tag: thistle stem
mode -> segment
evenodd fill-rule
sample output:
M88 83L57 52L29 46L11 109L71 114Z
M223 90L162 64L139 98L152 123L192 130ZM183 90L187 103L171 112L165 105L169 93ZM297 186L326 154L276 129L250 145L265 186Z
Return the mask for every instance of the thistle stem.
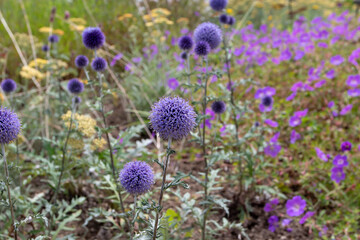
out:
M168 139L167 155L163 170L163 174L161 190L158 203L158 208L156 214L154 229L153 236L153 240L156 240L157 232L159 217L160 214L162 209L161 205L163 197L165 184L166 182L166 174L168 162L172 153L171 148L171 138Z
M76 110L76 105L74 99L72 102L72 109L71 114L70 123L66 138L63 149L62 150L62 163L61 170L57 186L55 192L54 196L51 202L54 203L56 203L57 198L61 183L65 166L66 154L68 141L69 139L72 127L74 115Z
M205 136L206 130L205 132L206 124L205 126L206 120L204 117L203 124L202 143L202 147L204 160L205 173L204 192L204 200L206 203L208 196L208 164L206 154L206 149L205 140L206 134ZM203 58L203 61L205 61L205 70L203 82L204 82L204 91L203 110L203 115L205 116L206 112L207 100L207 83L208 79L207 74L208 62L206 58ZM206 240L206 227L207 213L204 213L203 221L202 226L202 240Z
M134 227L136 219L135 218L136 214L137 200L137 194L135 194L134 197L134 202L133 213L133 217L131 227L131 233L130 238L131 240L133 239L134 231Z
M16 240L17 240L17 230L15 226L15 218L13 206L11 198L11 193L9 181L9 174L8 167L6 159L5 150L5 145L3 144L1 144L2 149L2 153L3 157L4 165L5 174L6 178L5 183L7 187L8 196L10 208L12 221L12 225L14 229L15 239Z

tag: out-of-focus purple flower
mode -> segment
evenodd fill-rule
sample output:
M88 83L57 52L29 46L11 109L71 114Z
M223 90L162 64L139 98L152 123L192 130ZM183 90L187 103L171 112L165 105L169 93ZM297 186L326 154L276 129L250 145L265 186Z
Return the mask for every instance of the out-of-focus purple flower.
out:
M269 230L272 232L274 232L278 226L279 219L276 215L272 215L274 216L269 217L268 221L269 225Z
M349 164L347 160L347 156L345 155L338 155L334 157L333 161L333 165L337 167L344 167L349 165Z
M328 231L328 227L325 225L324 225L319 233L319 237L324 237L322 236L326 235L327 231Z
M167 83L169 88L173 90L175 90L179 85L179 83L176 78L171 78L169 79L168 79Z
M291 223L292 219L290 219L286 218L288 219L283 219L282 221L282 225L283 227L287 226Z
M228 82L226 87L228 91L231 91L232 87L233 89L234 83L233 81L229 82Z
M295 92L294 92L286 98L286 101L292 101L295 97L297 94L296 90Z
M306 206L306 201L301 198L301 196L296 196L291 199L289 199L286 203L287 214L291 217L295 217L299 216L303 213Z
M276 132L272 138L270 139L270 143L277 143L278 141L279 135L280 137L280 132Z
M288 49L285 50L280 53L280 60L283 61L289 61L291 59L292 55L291 51Z
M347 141L345 141L341 143L341 151L345 152L346 151L351 151L352 147L352 146L351 142Z
M265 154L274 158L278 155L282 148L281 145L280 145L276 143L269 143L269 145L268 146L264 148L264 152Z
M259 108L261 112L268 112L272 110L273 102L274 102L272 97L270 96L265 96L265 97L261 99L261 103L259 104Z
M295 57L294 58L296 61L302 59L300 58L304 58L303 57L305 54L306 53L300 50L297 50L295 53Z
M255 99L261 99L265 97L266 96L270 96L270 97L275 95L276 91L274 88L270 87L263 87L265 88L259 89L257 90L255 94Z
M360 83L360 75L352 75L348 76L346 83L348 86L353 87L357 87Z
M337 55L332 57L331 56L330 63L334 65L339 65L343 63L344 62L344 58L340 55Z
M328 44L324 42L319 42L318 45L319 48L328 48Z
M294 115L295 116L301 118L306 116L308 112L308 109L303 109L305 110L295 112Z
M302 120L300 117L296 116L292 116L292 118L291 116L289 120L289 124L291 127L295 127L301 124Z
M217 75L213 75L211 78L211 81L209 82L213 83L217 81L218 79Z
M351 97L356 97L360 96L360 89L358 88L354 89L352 89L348 90L348 95Z
M353 106L352 104L348 104L350 105L346 105L340 112L340 115L345 115L351 111Z
M344 180L346 175L345 174L342 167L333 167L331 171L331 180L336 181L334 182L339 183Z
M316 153L319 159L320 159L326 162L328 161L328 158L326 154L320 149L316 147L315 146Z
M332 108L335 104L334 101L330 101L328 104L328 108Z
M272 200L268 203L267 202L264 208L264 211L267 212L273 211L274 210L274 206L275 207L279 204L279 200L276 198Z
M271 120L271 119L268 119L264 120L264 123L270 126L271 127L278 127L278 123L274 121Z
M290 143L293 144L298 140L301 139L301 135L294 130L292 130L290 137Z
M125 65L125 71L131 71L132 69L132 65L129 63Z
M141 57L136 57L132 58L132 61L135 63L139 63L143 60L142 59Z
M311 217L316 213L312 211L310 211L306 212L306 213L299 221L300 224L304 224L307 220L307 219Z
M206 116L207 115L212 117L205 119L205 126L209 128L210 130L212 126L211 121L214 120L215 120L215 113L211 108L207 108L205 112ZM201 123L200 126L200 128L203 128L203 123Z
M322 80L321 80L314 85L315 88L320 88L324 85L326 84L326 80L324 79Z
M329 79L333 79L336 75L335 70L333 69L329 70L325 75L325 77Z

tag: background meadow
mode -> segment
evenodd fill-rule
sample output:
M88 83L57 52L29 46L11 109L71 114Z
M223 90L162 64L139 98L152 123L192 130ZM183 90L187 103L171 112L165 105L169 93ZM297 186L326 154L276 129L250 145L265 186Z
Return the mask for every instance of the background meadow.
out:
M242 0L156 0L117 1L113 0L81 0L51 1L20 0L16 1L0 1L0 71L1 79L0 142L2 146L0 180L0 239L277 239L360 239L359 134L358 114L360 90L359 43L360 33L357 1ZM6 117L10 109L21 122L20 133L15 130L16 117Z

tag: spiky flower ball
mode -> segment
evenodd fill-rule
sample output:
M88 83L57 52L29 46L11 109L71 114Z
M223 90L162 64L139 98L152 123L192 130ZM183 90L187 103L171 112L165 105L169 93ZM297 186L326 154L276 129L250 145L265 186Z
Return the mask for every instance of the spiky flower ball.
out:
M196 114L193 109L186 100L179 97L165 97L156 103L152 106L152 110L149 117L151 124L154 130L159 134L162 139L166 140L170 138L175 140L179 140L187 136L190 132L196 125L195 118L196 120Z
M220 23L224 24L228 24L229 16L226 14L221 14L219 17L219 19Z
M83 41L83 45L84 43L85 47L93 50L100 48L105 42L105 36L99 27L88 27L83 31L82 35Z
M83 55L80 55L76 57L75 60L75 65L79 68L83 68L87 66L89 62L88 58L87 57Z
M211 108L215 113L220 114L224 113L226 109L226 106L224 102L222 101L214 101L211 106Z
M50 36L49 36L48 40L50 41L48 42L55 43L59 42L59 36L55 34L54 34Z
M228 19L227 24L231 26L236 22L235 18L231 16L229 16Z
M210 0L210 5L213 10L217 11L221 11L227 6L228 2L228 0Z
M81 97L77 96L75 96L72 100L72 102L76 105L80 104L82 101Z
M93 70L98 71L102 71L106 69L107 65L107 64L106 60L100 57L96 57L98 58L95 58L92 62L91 66Z
M15 91L17 87L17 86L14 80L12 79L5 79L1 82L1 86L2 90L6 93L9 93Z
M182 36L179 40L178 44L180 49L186 51L191 50L193 46L193 41L191 37L189 36Z
M212 23L208 22L206 22L201 24L195 29L194 34L195 43L197 43L201 41L205 41L209 44L211 49L213 49L217 48L220 44L222 40L222 32L220 28L216 25Z
M78 94L82 92L84 89L84 85L79 79L75 78L71 79L68 83L67 87L69 92L74 94Z
M272 97L270 96L264 96L266 97L262 98L261 102L264 106L268 107L272 105L273 101Z
M194 50L195 54L199 55L200 56L207 56L210 52L211 49L208 43L204 41L199 41L201 42L196 43Z
M150 190L154 182L154 175L151 167L147 163L140 161L128 162L121 171L119 175L119 179L122 185L128 193L132 194L137 195L145 193Z
M21 128L21 124L18 118L17 114L6 108L1 107L0 110L0 144L8 144L17 138Z
M48 45L43 45L42 47L42 51L46 52L50 50Z
M181 59L186 60L188 57L188 53L184 51L184 53L183 51L180 55Z

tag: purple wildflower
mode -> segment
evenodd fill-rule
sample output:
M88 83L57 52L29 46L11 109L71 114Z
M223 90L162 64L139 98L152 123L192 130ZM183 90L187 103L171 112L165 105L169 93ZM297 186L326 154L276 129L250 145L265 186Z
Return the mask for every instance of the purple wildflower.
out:
M274 216L269 217L268 221L269 225L269 230L272 232L274 232L278 226L279 219L276 215L272 215Z
M302 119L300 117L296 116L292 116L292 118L291 116L289 120L289 124L291 127L295 127L301 124Z
M83 31L82 35L83 41L83 45L84 43L85 47L93 50L100 48L105 42L105 36L99 27L88 27Z
M126 163L119 175L119 179L122 185L128 193L136 195L145 193L149 191L154 183L154 176L153 172L151 168L147 163L139 161L132 162Z
M220 28L216 25L212 23L208 22L206 22L201 24L195 29L194 34L195 43L198 43L203 41L208 43L211 49L213 49L217 48L220 44L222 40L222 32Z
M1 89L6 93L10 93L16 90L17 86L15 81L14 80L9 78L10 79L4 79L1 83Z
M0 144L8 144L15 140L20 132L21 126L20 120L18 118L17 114L6 108L0 108L0 130L1 128L0 135Z
M292 130L290 137L290 143L293 144L298 140L301 139L301 135L294 130Z
M176 89L179 85L179 83L176 78L172 78L168 79L167 83L169 88L173 90L177 90Z
M330 63L334 65L339 65L343 63L344 62L344 58L340 55L337 55L332 57L331 56Z
M347 141L345 141L341 143L341 151L343 152L347 151L351 151L352 147L352 146L351 142Z
M266 147L264 148L264 152L265 154L274 158L278 155L282 148L281 145L280 145L276 143L272 143L271 145L271 143Z
M316 149L315 147L316 153L319 159L323 160L325 162L329 161L328 160L328 158L326 154L320 149L316 147Z
M348 76L346 83L348 86L353 87L357 87L360 83L360 75L352 75Z
M340 111L340 115L345 115L351 111L352 110L352 106L354 105L350 104L348 105L347 105Z
M341 181L345 179L345 174L342 167L333 167L331 171L331 179L337 183L339 184Z
M266 119L265 118L264 123L270 126L271 127L278 127L278 123L274 121L273 121L270 119Z
M348 166L347 156L345 155L338 155L334 157L333 161L333 165L337 167L343 167Z
M283 227L287 226L291 223L292 219L290 219L286 218L288 219L283 219L282 224Z
M295 217L299 216L303 213L306 206L306 201L301 198L301 196L296 196L291 199L290 199L286 202L287 214L291 217Z
M316 213L312 211L310 211L306 212L306 213L299 221L300 224L304 224L307 220L307 219L311 217Z

